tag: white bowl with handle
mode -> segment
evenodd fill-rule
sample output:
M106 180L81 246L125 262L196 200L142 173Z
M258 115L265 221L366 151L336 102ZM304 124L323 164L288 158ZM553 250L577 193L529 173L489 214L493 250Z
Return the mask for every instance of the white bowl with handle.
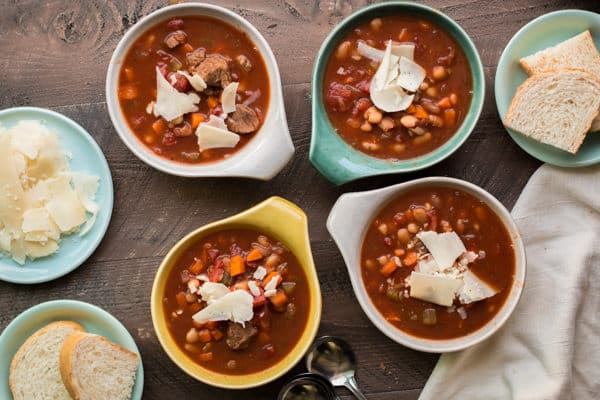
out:
M287 122L279 70L274 54L264 37L250 22L228 9L205 3L183 3L162 8L144 17L128 30L116 47L109 64L106 80L106 98L109 115L120 138L135 155L147 164L161 171L174 175L188 177L242 177L269 180L285 167L294 154L294 147L291 139ZM270 89L270 100L264 123L252 139L241 149L225 159L201 164L185 164L169 160L156 154L138 139L127 123L119 103L118 94L119 72L123 61L132 44L142 35L155 25L175 17L206 16L216 18L238 29L247 35L259 51L264 60L269 77Z
M526 269L526 260L524 247L519 231L508 210L491 194L479 187L463 180L443 177L430 177L415 180L375 190L343 194L335 203L327 220L327 228L339 248L348 270L354 292L365 314L380 331L396 342L416 350L435 353L453 352L464 349L482 341L497 331L507 320L515 308L520 298L525 281ZM512 241L515 254L515 273L509 295L498 312L481 328L464 336L448 339L428 339L415 336L401 330L387 321L373 304L366 290L361 273L361 255L362 247L367 230L373 220L386 205L403 194L425 187L444 187L455 188L472 195L486 204L502 221Z

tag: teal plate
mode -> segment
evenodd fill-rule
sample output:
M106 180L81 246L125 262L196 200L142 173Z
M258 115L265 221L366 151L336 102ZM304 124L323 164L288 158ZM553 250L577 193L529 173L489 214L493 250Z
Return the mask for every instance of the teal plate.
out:
M100 209L95 224L87 234L81 237L76 233L62 237L58 251L53 255L33 260L27 260L23 266L13 261L9 256L0 254L0 280L16 283L27 284L46 282L60 277L72 271L82 264L97 248L105 234L110 221L113 205L113 184L108 164L100 148L89 133L76 123L63 115L50 110L31 107L20 107L0 111L0 124L4 127L11 127L21 120L39 120L51 129L57 132L62 147L70 157L69 166L71 171L90 174L100 177L99 186L95 201Z
M597 48L600 48L600 15L592 12L577 10L564 10L546 14L531 21L518 31L507 45L500 58L495 77L495 96L498 112L502 121L519 86L529 77L519 64L519 60L523 57L557 44L588 29L591 33ZM578 152L574 155L551 146L536 141L509 129L506 129L514 141L526 152L532 156L544 162L563 167L581 167L590 165L600 162L600 133L589 133Z
M337 25L324 41L315 60L312 77L312 134L309 157L311 162L326 178L338 185L363 177L394 173L405 173L423 169L439 162L448 157L464 143L476 125L483 106L485 90L485 81L482 63L475 45L458 23L439 11L424 5L411 2L389 1L368 6L352 14ZM323 104L323 78L328 60L344 35L360 23L378 16L396 14L417 16L433 22L451 35L461 47L469 61L473 82L473 94L470 107L465 119L455 134L444 144L431 152L416 158L397 161L390 161L372 157L355 149L344 141L336 132L330 121Z
M101 308L84 302L69 300L56 300L39 304L26 310L15 318L6 328L0 336L0 386L0 399L13 399L9 386L9 370L12 359L20 347L29 336L53 321L65 320L77 322L83 326L87 332L97 334L140 355L140 360L131 399L138 400L142 398L144 379L143 367L140 353L134 340L125 327L113 316Z

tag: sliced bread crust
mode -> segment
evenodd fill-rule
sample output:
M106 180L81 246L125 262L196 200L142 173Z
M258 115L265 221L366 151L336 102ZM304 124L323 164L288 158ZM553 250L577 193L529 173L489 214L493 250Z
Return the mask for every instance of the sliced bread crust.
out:
M600 81L585 71L574 69L563 69L536 74L527 79L518 89L511 103L504 120L505 126L541 142L575 154L579 148L591 126L594 118L598 116L600 108Z
M579 34L556 45L537 52L521 59L520 64L527 73L531 75L548 71L568 68L581 69L586 71L592 75L597 79L600 79L600 55L593 41L590 31L587 30Z
M68 391L75 400L101 400L110 398L112 400L125 400L130 398L139 362L139 355L123 347L113 343L101 336L83 332L76 332L66 339L60 354L60 372L64 383Z
M57 321L47 325L30 336L21 346L11 361L9 376L9 384L14 400L51 400L72 399L62 382L59 366L59 355L65 339L74 332L85 331L80 324L70 321Z

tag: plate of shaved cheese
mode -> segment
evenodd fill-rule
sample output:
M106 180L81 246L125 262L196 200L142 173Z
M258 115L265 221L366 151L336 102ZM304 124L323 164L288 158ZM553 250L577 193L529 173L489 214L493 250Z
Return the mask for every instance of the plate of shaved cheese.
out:
M600 14L579 10L563 10L546 14L528 23L515 34L500 57L495 80L495 93L498 112L509 134L521 148L532 156L544 162L563 167L581 167L600 163Z
M89 133L76 123L63 115L42 108L22 107L0 111L0 279L10 282L28 284L46 282L67 274L83 263L98 246L106 231L111 217L113 202L113 186L108 164L101 150Z

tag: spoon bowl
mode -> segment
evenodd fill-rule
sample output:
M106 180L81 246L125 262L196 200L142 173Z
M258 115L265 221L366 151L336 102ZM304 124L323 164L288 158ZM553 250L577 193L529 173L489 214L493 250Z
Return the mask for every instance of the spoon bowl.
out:
M319 374L328 380L335 386L346 386L359 400L366 400L366 397L359 390L355 379L356 363L355 355L350 345L342 339L329 336L325 336L316 340L307 356L307 368L309 372Z

